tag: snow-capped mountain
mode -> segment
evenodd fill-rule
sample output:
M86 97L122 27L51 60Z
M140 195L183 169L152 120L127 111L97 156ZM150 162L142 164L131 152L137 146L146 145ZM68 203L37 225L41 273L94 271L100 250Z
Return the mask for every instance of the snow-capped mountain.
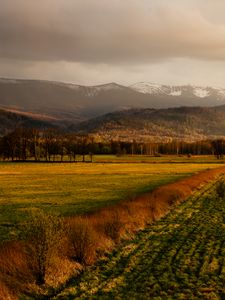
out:
M214 97L216 101L217 100L224 100L225 98L225 89L221 88L213 87L205 87L188 85L182 86L177 86L163 85L152 83L145 82L141 82L132 85L129 87L136 91L144 94L153 95L159 95L174 96L178 97L179 96L194 97L201 98Z

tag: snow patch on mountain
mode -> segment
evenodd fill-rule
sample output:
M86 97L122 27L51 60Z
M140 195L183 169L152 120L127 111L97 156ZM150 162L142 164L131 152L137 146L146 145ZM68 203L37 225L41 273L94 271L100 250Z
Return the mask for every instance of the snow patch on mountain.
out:
M218 93L224 100L225 96L225 89L218 88Z
M193 92L194 95L200 98L204 98L209 96L210 94L208 90L204 88L198 87L194 87Z
M151 83L139 82L141 83L137 83L130 86L132 89L141 93L148 94L158 94L160 92L164 93L163 92L163 86L159 84Z
M114 83L110 83L102 85L94 86L85 87L85 94L90 97L93 97L98 95L99 93L104 92L115 90L120 90L127 87L124 87L118 84Z
M141 93L153 95L164 95L178 97L178 96L195 97L199 98L214 97L215 99L224 100L225 98L225 89L221 88L209 87L204 87L187 85L183 86L177 86L163 85L152 83L145 82L142 82L131 85L130 88Z
M160 85L160 84L144 82L139 82L141 83L137 83L130 86L130 88L141 93L147 94L158 95L164 95L177 96L181 96L182 94L182 92L181 87L177 86Z
M175 91L171 91L168 95L175 96L181 96L182 95L182 91L180 90L173 90Z
M112 83L106 84L94 86L84 86L73 84L57 82L55 82L53 83L59 86L66 87L70 89L79 91L84 95L88 97L94 97L98 95L101 92L116 90L119 90L123 88L123 86L118 85L120 84Z

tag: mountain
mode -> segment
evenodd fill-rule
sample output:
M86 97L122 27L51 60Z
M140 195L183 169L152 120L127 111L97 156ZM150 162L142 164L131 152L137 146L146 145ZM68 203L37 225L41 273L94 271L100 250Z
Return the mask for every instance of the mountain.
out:
M139 106L147 106L146 96L126 87L113 83L91 87L47 81L27 80L0 79L0 107L4 108L15 109L24 112L29 112L47 115L58 119L75 123L116 110Z
M48 81L7 79L0 79L0 108L18 112L21 114L26 113L38 114L55 119L60 123L78 123L107 113L134 108L163 108L183 106L212 106L225 104L225 89L218 88L189 86L170 86L145 83L138 83L128 87L113 83L95 86L85 86Z
M211 138L217 138L225 135L225 106L218 107L184 107L164 109L133 109L111 113L105 115L82 123L72 127L71 130L82 133L91 133L97 137L100 137L106 140L118 140L129 141L134 140L143 142L144 141L169 141L173 139L177 139L187 141L193 141Z

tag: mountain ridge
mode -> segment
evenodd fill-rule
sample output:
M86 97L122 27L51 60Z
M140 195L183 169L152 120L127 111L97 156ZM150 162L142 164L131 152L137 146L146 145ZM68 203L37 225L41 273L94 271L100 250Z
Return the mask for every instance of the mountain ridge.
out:
M141 82L131 85L130 88L131 88L142 93L147 94L158 94L172 96L180 96L185 93L189 92L189 95L195 96L199 98L203 98L211 96L215 96L219 99L221 99L221 100L225 98L225 89L220 87L205 86L195 85L167 85L148 82Z
M155 93L137 91L137 86L124 86L113 82L94 86L86 86L52 81L19 79L12 79L0 78L0 108L7 109L12 109L26 113L41 114L51 118L55 118L62 122L77 123L115 111L136 108L165 108L183 106L213 106L225 104L225 89L219 88L217 89L208 87L206 88L186 86L179 86L153 85L148 83L149 89Z
M2 109L0 109L0 136L4 136L13 131L17 128L43 129L47 129L52 128L57 129L60 127L53 122L44 118L23 114L18 113Z

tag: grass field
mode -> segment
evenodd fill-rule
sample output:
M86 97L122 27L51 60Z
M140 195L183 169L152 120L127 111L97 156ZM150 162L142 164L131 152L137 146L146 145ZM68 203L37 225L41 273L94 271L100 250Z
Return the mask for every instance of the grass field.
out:
M93 156L93 161L96 162L106 162L104 163L111 162L120 162L124 163L125 162L130 163L128 162L135 163L133 162L140 163L224 163L224 159L218 159L213 155L208 156L206 155L201 155L189 157L186 155L179 155L181 156L173 155L168 155L156 156L134 155L135 156L129 155L122 156L108 155L95 155L97 156Z
M100 208L104 206L113 204L119 201L144 192L149 191L163 184L172 182L201 170L221 166L216 160L207 162L196 163L196 158L186 164L178 163L174 164L165 162L165 158L162 158L163 164L145 164L135 163L135 157L134 161L119 163L99 163L86 164L78 163L72 164L64 163L60 164L46 163L0 163L0 232L2 240L14 238L17 232L17 226L27 215L27 211L37 208L41 208L64 216L68 215L83 214ZM99 161L107 159L104 157L96 157ZM109 161L112 157L108 158Z
M186 155L160 155L158 156L142 155L93 155L92 160L93 158L93 162L100 163L225 163L223 159L218 159L213 155L197 155L189 157ZM78 162L82 162L83 158L83 156L79 155L76 156L76 161ZM70 160L69 156L64 156L63 161L65 162L69 162ZM61 157L56 155L55 160L56 161L60 162L61 161ZM90 157L91 156L87 155L85 157L85 161L90 162Z
M170 212L167 216L156 222L137 235L135 240L126 242L119 248L102 260L95 266L85 272L82 277L71 282L69 287L62 292L56 299L153 299L157 300L164 299L225 299L225 249L224 245L225 235L225 199L219 198L215 192L214 186L210 184Z

